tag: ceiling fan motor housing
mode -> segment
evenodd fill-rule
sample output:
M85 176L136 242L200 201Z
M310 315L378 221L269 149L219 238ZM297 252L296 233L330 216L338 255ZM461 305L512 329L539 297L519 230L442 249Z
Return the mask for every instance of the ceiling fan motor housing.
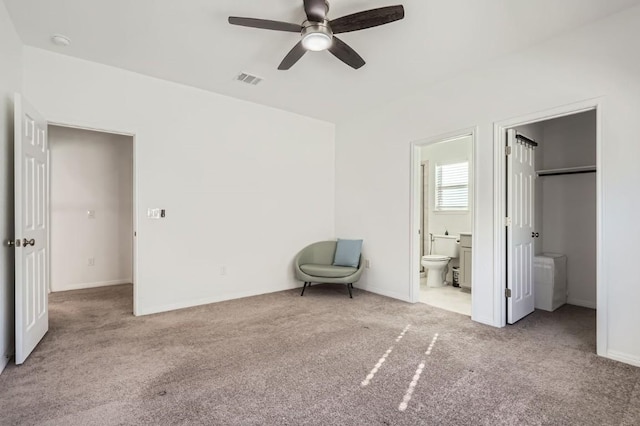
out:
M317 51L326 50L332 45L333 33L329 25L329 21L325 19L321 22L317 22L305 21L303 24L303 28L301 33L303 46L308 50Z

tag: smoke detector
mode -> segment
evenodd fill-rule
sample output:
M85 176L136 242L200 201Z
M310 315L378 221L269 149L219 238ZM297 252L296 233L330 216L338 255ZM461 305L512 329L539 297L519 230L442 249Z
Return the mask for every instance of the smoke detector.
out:
M56 44L55 45L64 47L69 46L71 42L69 38L63 35L59 34L54 34L51 38L52 43Z

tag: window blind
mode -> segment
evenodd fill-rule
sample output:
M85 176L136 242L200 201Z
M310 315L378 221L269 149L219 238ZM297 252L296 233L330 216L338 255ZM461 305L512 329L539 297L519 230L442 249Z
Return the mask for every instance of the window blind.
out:
M436 210L467 210L469 205L468 199L469 187L468 177L469 173L469 162L461 162L452 164L436 165L435 175L436 185L435 202Z

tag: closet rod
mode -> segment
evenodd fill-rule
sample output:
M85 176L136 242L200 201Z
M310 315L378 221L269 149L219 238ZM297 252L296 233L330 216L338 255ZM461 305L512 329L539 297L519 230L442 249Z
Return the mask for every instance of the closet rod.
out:
M562 172L546 173L542 173L538 175L540 176L549 176L566 175L577 174L594 173L597 171L593 170L585 170L583 171L576 171Z
M540 170L536 172L538 176L546 176L569 175L573 174L596 173L596 167L594 166L583 166L579 167L560 169L556 169Z
M538 143L531 139L524 136L520 134L516 134L516 138L527 144L532 145L530 146L537 147L538 145Z

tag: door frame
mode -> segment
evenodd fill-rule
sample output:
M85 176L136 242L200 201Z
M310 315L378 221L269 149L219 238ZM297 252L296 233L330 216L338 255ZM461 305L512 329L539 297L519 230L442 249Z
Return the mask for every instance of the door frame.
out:
M596 279L596 322L597 355L606 356L607 340L607 293L608 289L605 280L605 266L602 256L603 191L602 178L603 174L602 147L602 98L595 98L505 120L494 123L494 192L495 196L494 215L494 272L496 279L494 283L494 322L501 327L506 326L507 322L505 289L506 285L506 235L505 228L506 206L506 129L577 114L589 111L596 111L596 243L596 266L597 270Z
M421 198L421 185L420 181L421 161L421 148L436 143L445 142L470 136L472 140L472 149L470 171L471 192L472 196L470 207L472 211L472 247L476 245L476 234L473 230L478 229L477 189L477 158L478 154L477 145L479 128L475 126L442 134L411 142L410 147L411 164L410 171L410 260L409 264L410 270L410 289L409 302L414 303L419 302L420 290L420 247L422 236L419 232L421 228L420 219L422 206L420 202ZM477 264L474 260L475 252L472 248L472 266L471 277L476 276L475 271ZM475 297L472 291L472 320L474 311Z
M420 205L420 228L422 231L420 241L420 255L423 256L427 254L427 248L424 242L424 233L427 228L428 230L428 214L425 214L425 207L427 208L431 205L428 200L426 202L424 196L425 192L424 190L425 185L428 193L429 187L428 183L429 179L429 160L425 161L421 159L420 167L421 181L419 184L421 185L420 194L422 202ZM420 273L422 279L422 273L426 273L424 266L420 265ZM425 183L425 179L427 183Z
M138 298L138 267L137 263L138 255L137 233L138 225L138 191L137 154L137 142L135 133L128 131L108 129L101 128L89 125L72 124L69 122L63 121L47 120L47 125L72 129L84 130L112 134L124 136L132 138L132 201L133 227L132 260L133 312L134 317L139 315ZM51 248L51 237L49 234L49 252ZM50 211L48 220L50 220Z

